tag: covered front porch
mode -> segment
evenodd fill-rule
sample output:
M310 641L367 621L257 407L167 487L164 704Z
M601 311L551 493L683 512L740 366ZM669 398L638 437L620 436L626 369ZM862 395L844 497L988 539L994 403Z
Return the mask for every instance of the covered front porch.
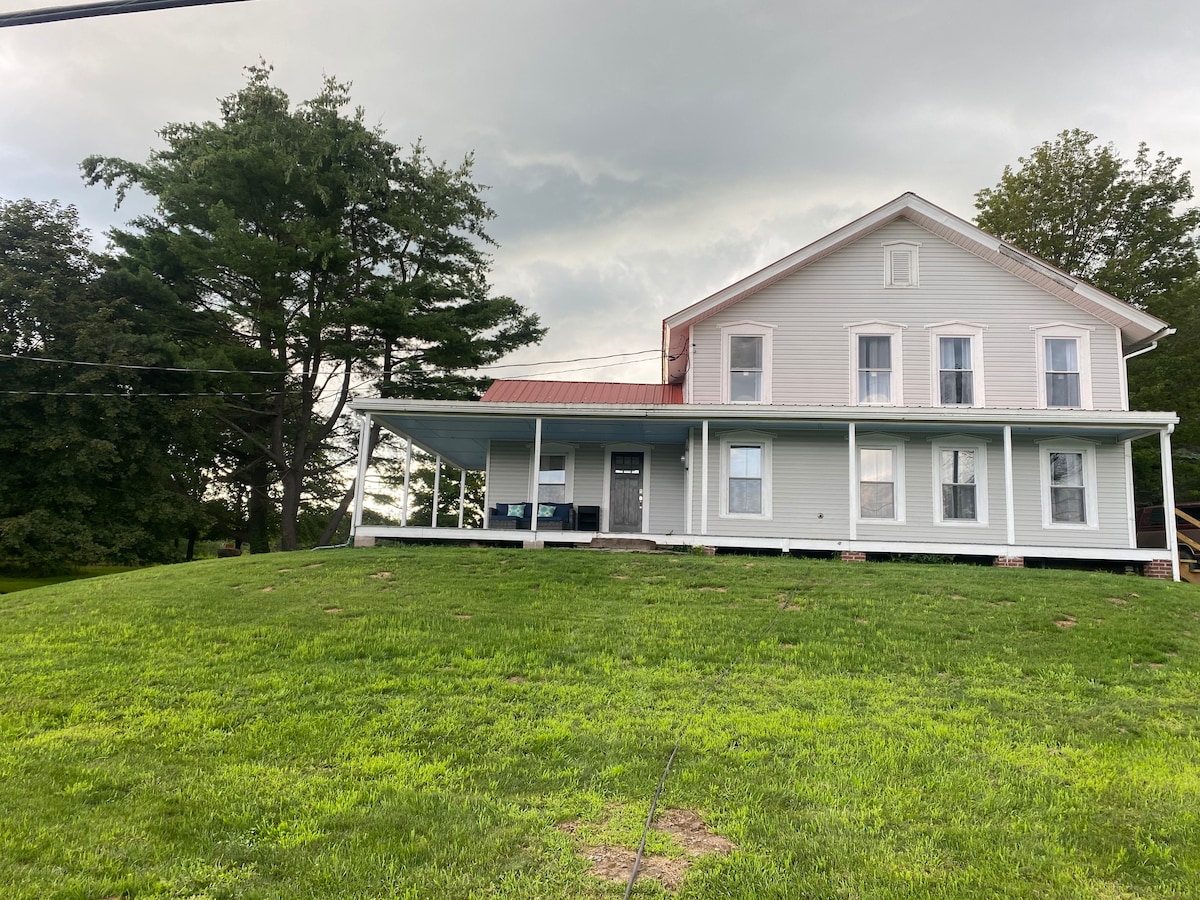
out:
M1171 504L1170 435L1175 417L1168 413L945 409L589 405L547 407L539 404L358 400L364 441L375 423L401 437L404 450L404 475L391 524L364 523L367 459L360 453L353 514L353 539L359 544L388 539L577 545L599 538L637 538L665 546L764 549L781 552L830 552L853 560L869 554L927 554L1022 559L1107 560L1163 567L1178 580L1178 562L1163 549L1136 547L1129 447L1132 440L1157 438L1163 463L1163 494ZM1048 530L1033 522L1038 500L1035 469L1037 446L1054 438L1097 445L1103 478L1122 482L1098 492L1107 505L1102 523L1089 531ZM960 528L926 522L930 479L923 475L931 441L950 432L976 440L991 463L990 484L982 490L992 509L985 527ZM910 521L888 529L860 519L856 446L882 436L909 447ZM435 517L419 522L410 513L412 454L415 448L456 469L486 473L482 526L468 526L464 486L458 499L458 526L440 528ZM774 482L760 482L775 507L766 518L731 516L725 494L729 481L727 436L759 432L774 441ZM570 519L555 521L536 514L539 506L564 503L572 507ZM517 523L493 515L501 504L531 505Z

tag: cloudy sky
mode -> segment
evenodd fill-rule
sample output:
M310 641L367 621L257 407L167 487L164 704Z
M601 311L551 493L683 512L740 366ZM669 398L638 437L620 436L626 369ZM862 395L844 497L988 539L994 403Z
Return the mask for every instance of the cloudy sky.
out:
M86 225L98 233L127 219L137 207L114 210L112 195L82 185L77 163L92 152L143 160L165 122L215 119L218 99L240 88L244 66L263 58L275 67L276 83L298 101L317 93L323 73L353 82L353 99L401 145L422 139L433 156L455 162L471 151L496 213L494 286L539 314L550 332L544 345L515 353L510 362L571 359L658 348L662 318L909 190L965 218L974 217L973 193L996 183L1005 165L1066 128L1084 127L1131 157L1140 141L1178 157L1200 177L1200 4L1193 0L889 0L795 0L788 2L513 0L249 0L206 7L0 29L0 198L59 199L77 205ZM600 368L587 362L510 369L497 374L551 373L558 378L658 381L659 365L651 352L647 362ZM0 13L56 5L67 0L0 0Z

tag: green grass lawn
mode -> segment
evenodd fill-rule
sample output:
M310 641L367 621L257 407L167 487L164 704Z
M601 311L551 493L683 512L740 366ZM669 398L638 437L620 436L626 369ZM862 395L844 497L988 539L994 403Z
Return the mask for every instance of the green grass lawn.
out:
M651 556L560 550L405 548L286 554L163 567L5 595L0 602L0 879L5 898L621 897L625 887L590 874L587 848L636 848L656 784L682 725L688 725L659 809L692 810L736 849L694 859L675 895L650 878L637 882L635 897L856 898L1197 898L1200 890L1200 589L1145 579L1082 573L739 557ZM652 830L647 853L683 860L681 839Z

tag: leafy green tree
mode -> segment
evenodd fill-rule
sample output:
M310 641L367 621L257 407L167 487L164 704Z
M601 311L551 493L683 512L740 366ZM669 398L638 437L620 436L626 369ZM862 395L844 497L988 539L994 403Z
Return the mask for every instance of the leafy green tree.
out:
M194 394L204 390L192 375L128 367L182 365L181 348L147 325L147 303L138 302L136 286L104 276L73 207L23 200L0 203L0 459L0 564L51 571L94 562L133 563L179 558L177 543L198 520L203 487L192 480L205 458L204 430Z
M1174 439L1177 496L1181 499L1200 498L1200 402L1191 384L1200 352L1200 332L1196 331L1200 306L1200 208L1191 205L1193 190L1189 172L1180 170L1182 160L1159 153L1152 155L1144 143L1133 160L1123 159L1111 144L1101 145L1096 136L1076 128L1036 147L1014 167L1006 166L998 185L976 193L977 224L993 234L1171 323L1179 333L1165 339L1157 350L1129 361L1130 402L1133 408L1178 410L1182 420ZM1135 446L1137 496L1142 504L1162 501L1157 446Z
M1101 145L1094 134L1078 129L1061 132L1053 142L1044 142L1018 161L1019 167L1006 166L997 186L976 193L977 223L981 228L1127 301L1156 312L1159 299L1171 293L1177 285L1200 272L1197 255L1200 208L1184 205L1194 198L1189 172L1180 171L1181 160L1160 152L1152 156L1144 142L1133 160L1123 159L1111 144Z
M461 374L542 337L536 318L511 299L490 294L487 222L494 216L473 179L471 158L455 168L433 162L419 144L406 154L365 122L361 108L348 113L349 86L330 78L316 97L292 107L287 95L271 83L269 66L249 67L246 87L221 102L221 121L168 125L160 134L166 146L143 163L93 156L83 163L86 180L117 188L118 203L135 186L155 198L156 214L134 219L131 229L112 233L129 271L152 274L188 308L209 315L214 343L244 370L270 373L248 377L265 398L224 406L222 422L254 459L247 470L279 484L281 547L295 549L299 516L323 452L335 448L346 404L355 394L420 397L475 397L485 382Z

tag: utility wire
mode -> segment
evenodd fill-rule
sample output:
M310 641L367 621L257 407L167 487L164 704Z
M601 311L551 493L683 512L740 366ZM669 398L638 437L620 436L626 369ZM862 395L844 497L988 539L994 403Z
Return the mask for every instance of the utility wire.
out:
M108 2L97 2L12 12L0 14L0 27L7 27L103 16L146 11L162 10L243 1L239 0L108 0Z
M177 367L85 361L42 357L22 354L0 353L0 358L25 361L93 367L192 374L249 375L266 375L275 376L288 373L278 370L242 370ZM656 348L645 350L606 355L525 363L502 364L474 367L467 371L480 371L507 368L556 365L612 359L661 352ZM568 372L640 362L649 360L629 360L624 362L616 362L601 366L564 370ZM557 372L533 373L536 374L557 374Z

